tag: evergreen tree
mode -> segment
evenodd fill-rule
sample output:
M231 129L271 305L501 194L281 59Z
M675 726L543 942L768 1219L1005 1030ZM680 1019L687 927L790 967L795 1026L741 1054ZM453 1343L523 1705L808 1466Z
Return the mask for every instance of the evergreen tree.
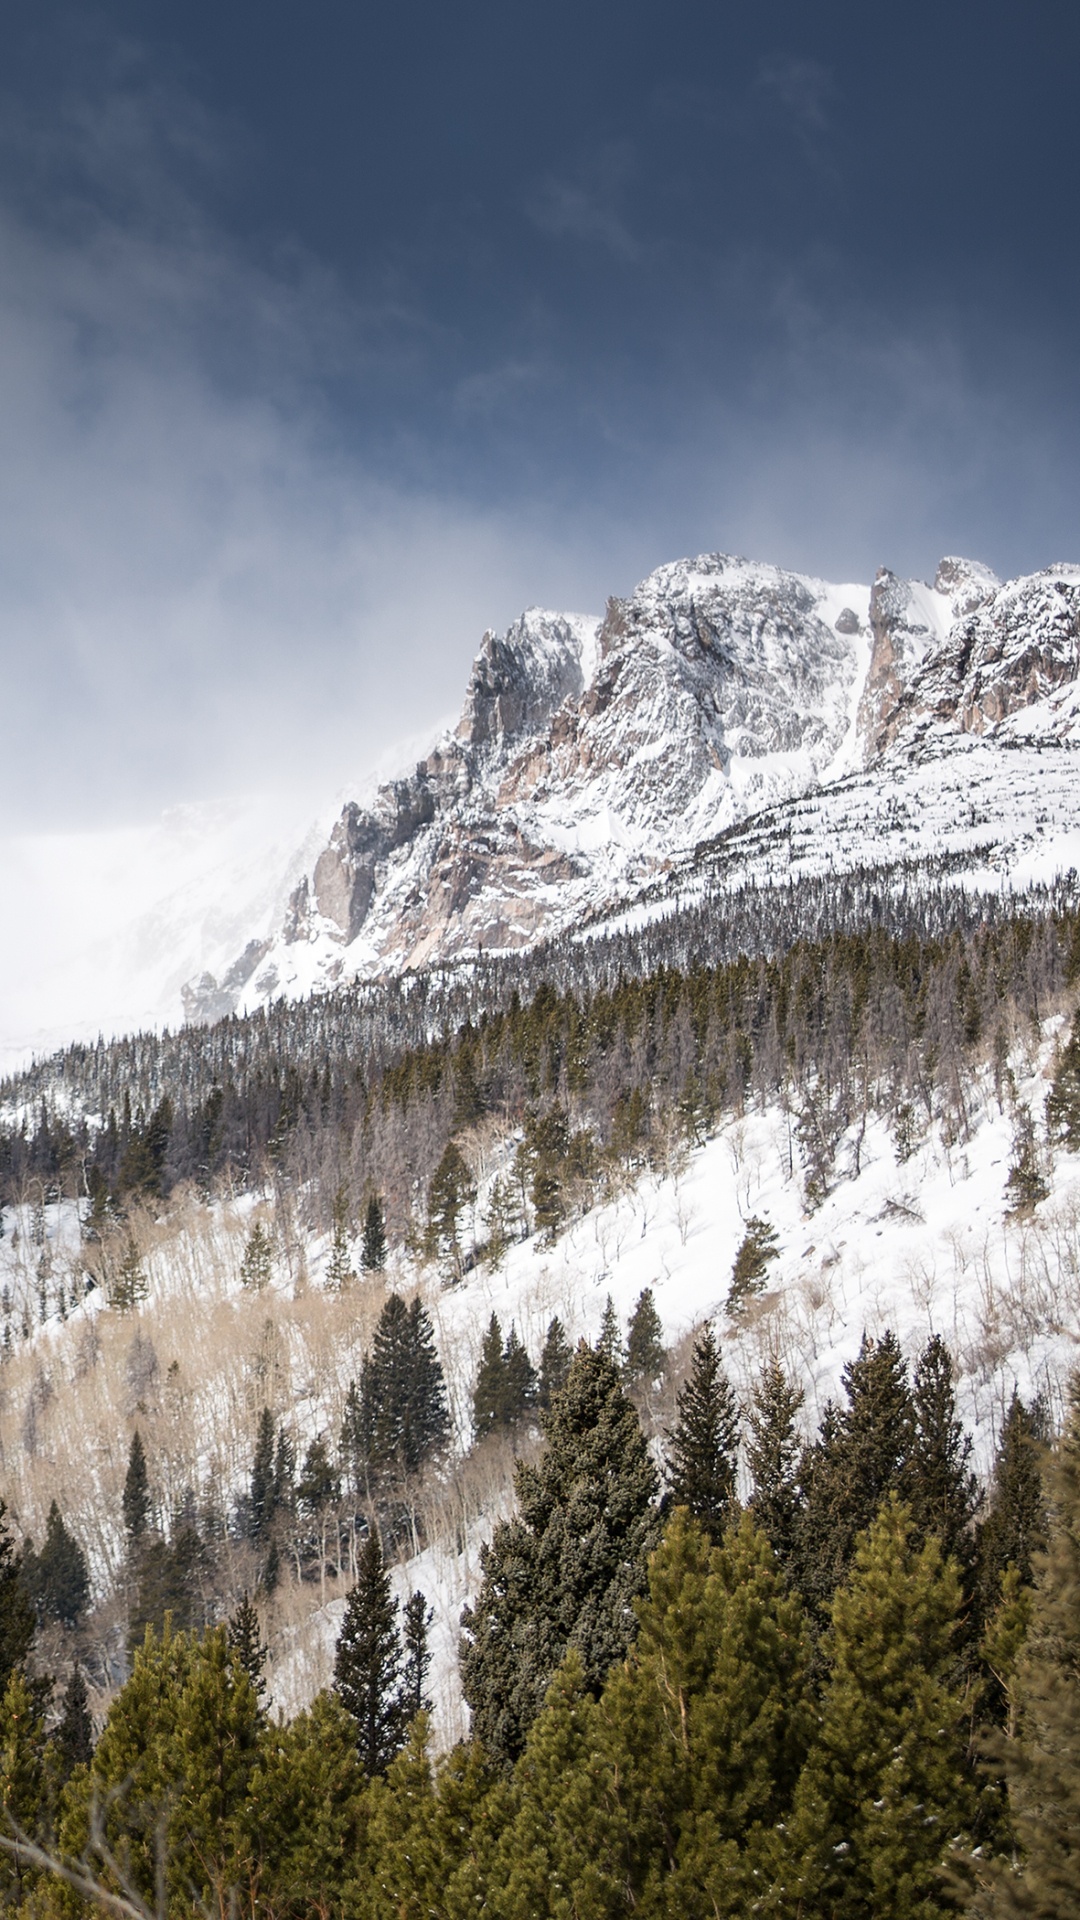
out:
M406 1720L411 1721L419 1714L431 1712L432 1702L424 1693L431 1661L427 1635L434 1620L434 1609L428 1606L423 1593L417 1589L402 1608L402 1637L403 1661L401 1687L402 1707Z
M611 1294L607 1294L602 1314L596 1345L596 1351L618 1369L622 1368L625 1357L619 1320Z
M892 1494L857 1545L850 1577L833 1599L827 1648L829 1675L821 1708L819 1732L800 1780L786 1838L788 1910L862 1920L864 1916L888 1915L890 1920L934 1920L957 1904L942 1877L941 1866L974 1815L974 1796L965 1761L965 1702L952 1687L955 1630L962 1599L956 1564L944 1561L934 1537L916 1552L909 1510Z
M1006 1183L1007 1214L1010 1219L1028 1218L1039 1203L1047 1197L1050 1189L1041 1163L1032 1115L1029 1109L1023 1108L1017 1115L1013 1144L1013 1155Z
M90 1761L93 1750L93 1729L85 1680L80 1665L76 1661L62 1696L60 1721L53 1737L60 1760L62 1777L66 1781L77 1767Z
M824 1621L831 1598L850 1565L858 1535L868 1528L889 1492L907 1490L915 1431L915 1410L906 1365L894 1335L887 1331L878 1342L864 1334L857 1358L844 1369L843 1379L848 1405L827 1408L816 1443L805 1452L799 1471L805 1498L796 1533L792 1572L799 1590Z
M996 1920L1027 1920L1028 1916L1045 1916L1047 1920L1073 1920L1080 1911L1080 1378L1073 1381L1066 1427L1048 1467L1051 1517L1047 1550L1040 1564L1030 1611L1030 1627L1016 1669L1017 1737L999 1742L1008 1781L1010 1810L1019 1847L1019 1861L1001 1862L993 1879L992 1911Z
M537 1393L537 1403L541 1411L548 1411L566 1383L573 1355L562 1324L557 1316L549 1323L541 1356Z
M277 1484L275 1470L275 1421L269 1408L263 1408L259 1419L249 1486L249 1521L252 1538L257 1542L264 1542L269 1535L277 1504Z
M1080 1012L1074 1015L1069 1038L1059 1058L1046 1104L1046 1118L1048 1130L1052 1137L1059 1139L1071 1152L1080 1151Z
M132 1652L143 1642L148 1628L163 1632L168 1619L176 1631L186 1631L200 1623L202 1589L208 1572L206 1550L193 1524L183 1524L170 1542L152 1538L143 1548L138 1561L136 1598L130 1615L128 1643Z
M646 1288L640 1293L628 1327L625 1373L628 1384L633 1388L644 1390L652 1387L663 1374L666 1364L666 1351L663 1344L663 1328L651 1288Z
M282 1920L309 1920L314 1910L325 1916L340 1914L345 1907L348 1881L349 1911L365 1877L368 1798L357 1751L356 1726L336 1692L329 1688L317 1694L310 1707L284 1725L273 1725L265 1732L249 1796L248 1821L258 1844L259 1910Z
M465 1159L455 1141L451 1140L445 1149L432 1180L428 1202L428 1224L426 1243L429 1258L447 1258L456 1273L460 1273L461 1255L459 1240L461 1214L476 1198L476 1187Z
M668 1506L685 1506L712 1540L718 1542L735 1504L739 1435L739 1416L734 1394L721 1363L719 1349L711 1327L706 1327L694 1345L689 1375L676 1396L677 1422L668 1439Z
M989 1510L978 1536L978 1584L980 1615L987 1621L999 1605L1003 1577L1008 1566L1015 1566L1025 1587L1033 1583L1036 1556L1047 1544L1047 1509L1041 1469L1044 1450L1043 1428L1039 1409L1028 1411L1014 1389L996 1452L989 1494Z
M13 1825L16 1839L22 1835L39 1844L48 1837L44 1830L48 1808L45 1736L40 1699L35 1688L20 1670L11 1671L0 1699L0 1802L9 1838ZM0 1854L0 1904L23 1910L42 1879L18 1845Z
M55 1500L51 1503L47 1520L45 1541L40 1554L24 1554L23 1577L40 1621L54 1620L69 1628L76 1628L89 1601L89 1575L85 1554L68 1530Z
M308 1446L296 1488L296 1500L300 1509L313 1516L319 1515L340 1498L340 1483L332 1465L325 1441L322 1436L317 1436Z
M980 1498L978 1483L971 1466L973 1446L956 1413L952 1360L941 1338L934 1335L920 1357L913 1375L914 1432L905 1492L911 1506L916 1530L920 1537L936 1536L945 1555L955 1557L962 1567L970 1567L973 1545L971 1526Z
M364 1372L370 1365L366 1359L363 1364L361 1386L351 1379L346 1392L339 1443L341 1459L353 1491L359 1495L367 1490L367 1471L372 1451L373 1437L370 1425L372 1409L370 1388L365 1385Z
M148 1472L144 1448L139 1431L136 1427L131 1442L122 1499L122 1512L129 1551L135 1549L143 1539L150 1522L152 1507Z
M382 1309L375 1333L371 1355L360 1386L365 1399L362 1424L370 1435L370 1465L377 1474L403 1476L414 1474L443 1447L449 1436L449 1421L442 1370L435 1347L431 1321L418 1296L407 1306L399 1294L391 1294Z
M369 1195L365 1210L361 1258L362 1269L367 1272L379 1272L385 1268L387 1253L384 1212L380 1196L374 1192Z
M259 1292L268 1284L271 1277L273 1260L273 1245L270 1234L263 1222L257 1220L252 1227L246 1243L240 1271L241 1282L244 1287Z
M109 1289L110 1304L119 1311L130 1311L147 1298L149 1291L149 1282L142 1265L140 1253L134 1237L129 1231L126 1236L124 1250L112 1277Z
M527 1418L536 1401L537 1387L537 1373L512 1323L503 1356L503 1367L505 1390L505 1424L512 1430Z
M402 1653L397 1624L398 1609L376 1531L366 1536L358 1558L357 1577L347 1601L335 1655L334 1686L341 1701L355 1722L357 1749L362 1768L369 1777L382 1774L403 1744L406 1721L402 1695Z
M780 1255L776 1231L767 1220L752 1216L746 1223L746 1230L735 1259L726 1305L727 1313L735 1319L749 1299L763 1291L767 1275L768 1265Z
M20 1559L7 1526L5 1503L0 1499L0 1690L6 1687L11 1675L22 1668L30 1651L35 1629L34 1611L22 1579Z
M227 1630L228 1645L246 1674L257 1697L260 1701L266 1692L265 1668L269 1651L268 1646L262 1642L260 1624L257 1610L245 1592L239 1604L229 1618Z
M497 1315L492 1313L482 1345L478 1370L472 1396L473 1430L477 1439L481 1440L500 1427L505 1396L505 1375L502 1331Z
M516 1757L568 1646L580 1651L587 1685L597 1692L609 1667L624 1654L635 1630L632 1601L643 1590L646 1558L656 1536L656 1477L636 1414L609 1359L582 1343L573 1361L566 1385L542 1420L547 1443L537 1463L520 1462L515 1473L518 1516L499 1525L482 1555L483 1580L476 1604L463 1612L462 1681L477 1739L505 1765Z
M331 1243L326 1272L326 1284L331 1291L340 1292L356 1278L351 1266L348 1241L349 1208L346 1189L343 1185L338 1188L333 1205Z
M789 1382L778 1360L768 1362L755 1386L748 1420L747 1457L752 1489L750 1503L754 1519L767 1538L779 1562L786 1567L792 1554L802 1503L799 1475L801 1448L797 1420L805 1395Z

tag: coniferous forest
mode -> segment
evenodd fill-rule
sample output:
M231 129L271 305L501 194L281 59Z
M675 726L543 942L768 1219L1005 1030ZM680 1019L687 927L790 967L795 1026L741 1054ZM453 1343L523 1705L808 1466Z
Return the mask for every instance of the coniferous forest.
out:
M1080 918L1064 900L1027 911L830 926L758 950L704 953L685 917L640 945L574 950L381 990L358 990L203 1030L72 1051L4 1088L0 1160L6 1205L38 1253L26 1298L3 1298L3 1371L97 1297L128 1327L123 1479L99 1537L82 1540L60 1494L31 1534L6 1507L0 1537L0 1885L6 1905L29 1914L415 1916L893 1916L1074 1914L1080 1897L1080 1386L1063 1411L1014 1392L983 1473L959 1411L950 1346L936 1333L911 1352L889 1329L867 1332L821 1417L810 1421L798 1373L766 1351L747 1392L734 1390L723 1336L767 1289L778 1240L768 1218L748 1213L720 1318L671 1352L650 1287L624 1324L608 1298L597 1339L573 1341L556 1313L532 1348L517 1324L490 1313L462 1402L424 1296L386 1281L388 1266L406 1256L450 1292L530 1237L542 1249L608 1197L705 1142L731 1117L765 1108L782 1116L808 1219L858 1166L868 1125L887 1125L901 1166L931 1127L962 1143L978 1096L1012 1115L1009 1215L1025 1221L1045 1197L1048 1152L1080 1147ZM147 1225L186 1205L211 1219L223 1193L251 1200L239 1287L265 1300L284 1220L325 1238L324 1292L332 1302L369 1301L336 1423L303 1438L275 1383L280 1337L270 1319L247 1411L247 1449L227 1486L179 1480L167 1440L186 1390L176 1361L164 1378L139 1316L149 1290ZM488 1506L475 1583L455 1651L470 1732L449 1747L432 1733L433 1613L421 1580L404 1592L394 1569L422 1565L433 1497L458 1498L462 1461L508 1463ZM289 1582L325 1599L344 1590L329 1683L290 1718L270 1708L265 1621ZM1043 1131L1016 1098L1015 1050L1052 1015L1060 1024ZM41 1223L65 1204L79 1225L80 1257L58 1277ZM45 1387L23 1417L23 1447L40 1454ZM87 1315L78 1364L93 1368L99 1316ZM500 1176L484 1175L476 1143L501 1142ZM462 1541L477 1517L461 1498Z

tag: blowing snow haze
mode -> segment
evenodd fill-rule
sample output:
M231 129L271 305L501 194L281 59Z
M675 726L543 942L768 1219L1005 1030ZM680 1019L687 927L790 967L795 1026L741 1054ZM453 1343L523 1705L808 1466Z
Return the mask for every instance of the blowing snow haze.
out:
M941 552L979 554L1009 579L1077 553L1076 142L1071 92L1080 23L1059 7L997 5L979 23L920 4L885 22L852 5L679 6L394 8L106 4L78 11L45 2L9 21L0 115L0 585L5 750L0 767L7 1001L87 932L107 938L130 834L149 845L162 808L223 802L232 824L210 863L227 870L250 793L271 794L292 845L310 814L408 738L428 742L459 701L482 632L505 629L525 605L599 609L674 555L723 549L833 580L872 580L878 566L930 580ZM184 831L211 835L214 812L184 815Z

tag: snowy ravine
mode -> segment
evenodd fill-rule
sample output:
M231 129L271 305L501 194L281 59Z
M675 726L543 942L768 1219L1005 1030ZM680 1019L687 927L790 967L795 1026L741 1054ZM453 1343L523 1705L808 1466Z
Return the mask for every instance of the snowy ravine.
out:
M461 1450L467 1449L469 1391L489 1314L517 1327L535 1359L555 1313L573 1337L595 1337L609 1293L624 1325L643 1288L650 1287L673 1348L706 1319L718 1324L727 1367L744 1402L763 1359L776 1355L804 1391L806 1427L812 1430L863 1335L893 1329L913 1361L931 1334L942 1335L955 1359L959 1404L984 1471L1010 1394L1046 1393L1056 1414L1080 1342L1080 1155L1055 1152L1048 1196L1027 1221L1007 1219L1005 1186L1013 1148L1014 1110L1030 1106L1039 1129L1060 1023L1013 1051L1014 1109L1000 1111L989 1074L969 1106L970 1136L950 1144L935 1122L901 1164L893 1136L878 1119L842 1143L834 1187L817 1211L807 1212L798 1151L783 1109L752 1110L571 1225L550 1247L532 1241L512 1247L497 1270L478 1269L455 1287L399 1256L386 1276L387 1286L422 1289L435 1323ZM234 1499L245 1489L257 1408L275 1395L302 1448L316 1433L336 1437L348 1378L355 1377L384 1293L377 1282L361 1280L342 1295L325 1291L326 1240L280 1255L272 1285L254 1296L239 1284L239 1262L257 1198L247 1194L158 1228L145 1257L151 1292L137 1316L111 1313L97 1296L18 1343L6 1366L0 1429L6 1496L22 1527L40 1534L52 1488L62 1484L65 1516L89 1549L99 1579L119 1562L118 1501L134 1395L132 1350L153 1347L151 1458L169 1435L191 1434L188 1464L177 1462L174 1500L193 1479ZM395 1573L401 1596L420 1586L435 1609L433 1690L440 1739L454 1739L465 1726L454 1668L460 1610L479 1579L479 1546L506 1505L505 1463L486 1478L483 1453L453 1468L424 1552ZM344 1598L320 1596L317 1584L302 1591L272 1633L274 1697L292 1713L329 1677ZM765 1292L733 1323L724 1310L735 1253L749 1216L765 1217L777 1230L780 1249ZM37 1252L26 1208L8 1212L0 1245L0 1281L34 1313ZM53 1272L80 1259L72 1211L49 1207L45 1223ZM512 1140L490 1154L478 1203L514 1148Z

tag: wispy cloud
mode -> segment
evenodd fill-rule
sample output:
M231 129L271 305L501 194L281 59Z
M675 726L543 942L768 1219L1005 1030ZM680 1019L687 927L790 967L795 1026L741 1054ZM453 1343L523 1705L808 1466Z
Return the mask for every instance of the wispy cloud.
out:
M833 76L827 68L814 59L787 55L770 58L760 65L757 82L759 89L780 105L803 135L819 135L825 133L831 125L831 107L836 91Z
M588 159L570 176L550 176L539 184L527 207L535 226L556 238L569 238L600 246L620 260L631 262L639 258L643 249L628 224L622 205L633 171L632 155L626 144L609 144Z

